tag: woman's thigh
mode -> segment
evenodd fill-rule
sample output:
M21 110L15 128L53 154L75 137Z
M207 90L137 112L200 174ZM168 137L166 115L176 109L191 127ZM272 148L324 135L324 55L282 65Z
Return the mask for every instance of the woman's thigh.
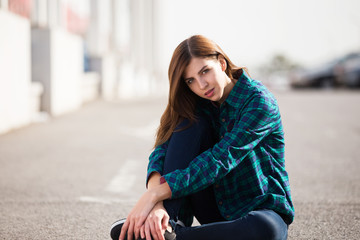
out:
M272 240L283 240L287 239L288 226L278 214L271 210L259 210L251 212L244 217L231 221L225 221L206 224L196 227L186 227L177 229L176 233L177 235L177 240L187 239L188 240L216 240L220 239L225 240Z

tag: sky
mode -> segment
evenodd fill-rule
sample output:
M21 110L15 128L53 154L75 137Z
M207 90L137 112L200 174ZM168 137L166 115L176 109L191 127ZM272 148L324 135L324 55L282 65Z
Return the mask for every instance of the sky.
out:
M304 66L316 65L353 51L360 51L360 15L358 11L360 4L360 0L253 0L249 1L231 0L162 0L163 8L162 14L164 34L164 46L167 50L166 62L170 60L172 52L181 41L194 34L202 34L214 40L237 65L241 66L254 67L268 62L270 58L276 54L283 54L294 62Z

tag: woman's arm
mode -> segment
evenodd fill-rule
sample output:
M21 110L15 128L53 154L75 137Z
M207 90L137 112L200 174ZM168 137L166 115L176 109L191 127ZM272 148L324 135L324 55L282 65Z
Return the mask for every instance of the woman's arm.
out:
M141 237L143 238L148 237L146 238L151 239L151 236L156 236L160 240L164 240L164 233L167 227L168 227L168 223L170 218L163 204L163 201L159 201L154 207L148 216L145 223L141 228L140 233ZM160 185L160 180L161 176L159 172L155 172L151 173L148 179L148 183L147 185L148 189L151 189L159 185Z
M162 174L164 162L165 157L168 145L168 141L156 147L149 157L149 161L147 169L147 172L146 187L147 185L151 175L156 172Z
M170 187L167 182L162 183L164 184L158 184L160 185L153 186L149 189L147 190L151 192L151 195L153 195L154 201L156 203L163 200L171 198L171 191Z
M159 172L152 172L149 176L147 182L147 187L148 189L152 189L154 187L158 185L160 185L160 181L161 175Z

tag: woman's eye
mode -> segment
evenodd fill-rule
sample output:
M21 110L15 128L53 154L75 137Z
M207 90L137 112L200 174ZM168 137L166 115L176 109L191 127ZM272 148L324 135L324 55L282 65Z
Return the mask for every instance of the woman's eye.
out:
M203 74L205 74L210 70L206 69L201 73Z
M192 83L193 80L192 79L188 79L186 82L188 85Z

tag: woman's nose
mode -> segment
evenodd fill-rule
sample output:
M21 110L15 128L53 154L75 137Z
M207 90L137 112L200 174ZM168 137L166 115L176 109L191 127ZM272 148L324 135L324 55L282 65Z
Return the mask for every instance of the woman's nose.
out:
M200 79L199 82L199 88L202 90L206 88L208 84L206 80L204 79Z

